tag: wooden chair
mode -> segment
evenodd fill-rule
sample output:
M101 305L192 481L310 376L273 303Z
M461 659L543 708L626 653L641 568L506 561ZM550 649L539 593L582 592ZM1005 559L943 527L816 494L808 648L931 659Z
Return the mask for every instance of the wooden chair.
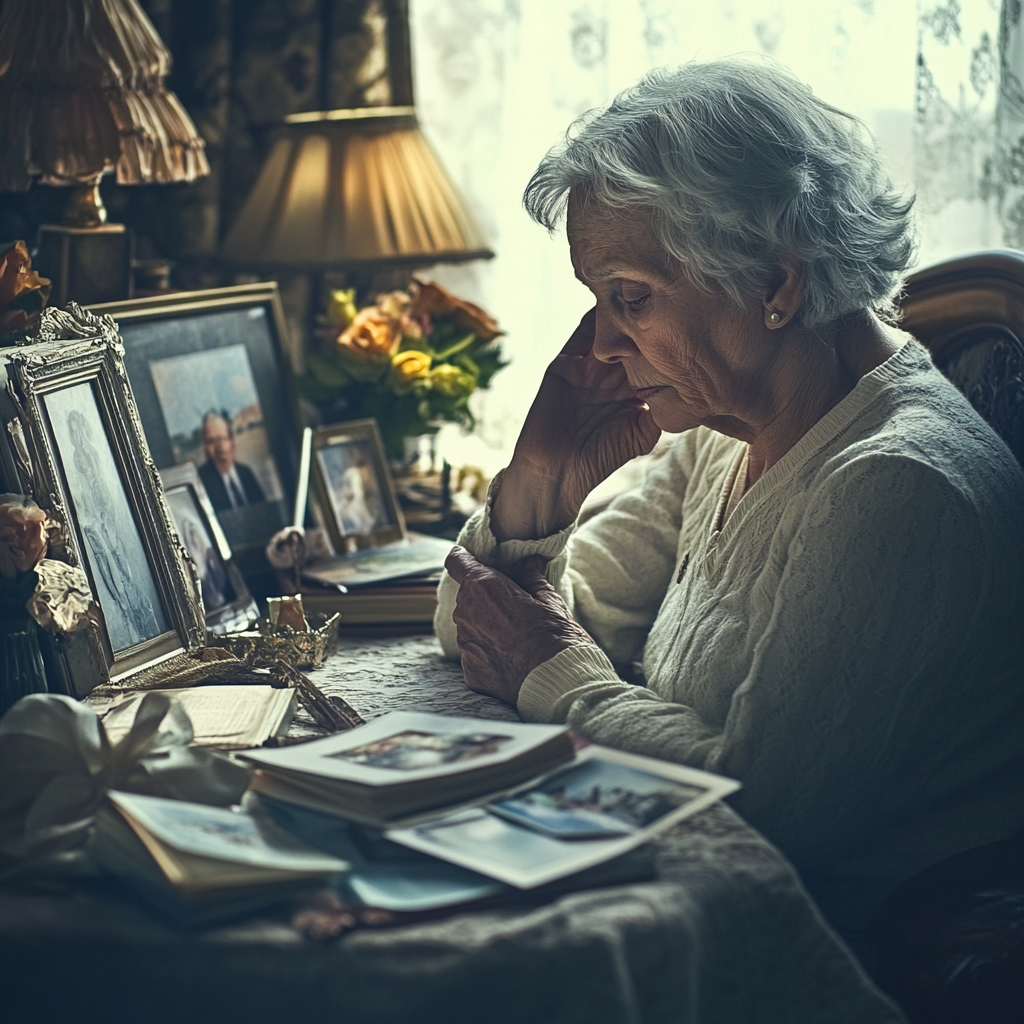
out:
M1024 839L1023 835L958 854L919 873L892 892L877 913L871 929L877 952L876 977L881 987L897 999L913 1024L1020 1024L1024 1019ZM902 326L930 349L937 365L958 386L1024 465L1024 267L1024 252L1003 250L975 254L924 269L907 280Z
M929 348L938 367L952 380L1007 443L1019 461L1024 465L1024 252L1016 250L992 250L941 263L912 275L908 280L902 302L903 320L901 326Z

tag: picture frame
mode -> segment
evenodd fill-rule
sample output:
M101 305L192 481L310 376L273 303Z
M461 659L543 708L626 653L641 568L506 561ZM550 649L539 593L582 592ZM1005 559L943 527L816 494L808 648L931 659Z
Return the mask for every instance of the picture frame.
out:
M36 343L0 350L0 418L3 422L0 457L6 489L32 496L61 529L67 561L84 569L98 610L96 630L85 630L95 642L86 650L81 633L67 634L59 666L66 692L81 698L102 682L119 682L175 655L196 650L205 643L205 627L186 558L172 526L159 476L148 450L123 360L123 351L113 320L92 315L72 303L64 310L45 310Z
M195 466L191 462L159 471L166 499L180 542L189 554L196 571L196 580L204 607L206 628L209 633L222 634L248 630L259 616L259 610L233 558L231 550Z
M132 299L88 307L96 315L109 315L116 321L125 352L125 364L154 463L162 470L189 462L195 464L227 541L236 556L260 554L270 536L290 522L296 475L298 438L293 411L293 394L283 355L287 348L287 328L276 282L258 283Z
M374 548L407 538L407 532L379 429L375 419L363 419L324 426L312 432L310 469L314 493L333 547L338 554L350 553L354 549Z

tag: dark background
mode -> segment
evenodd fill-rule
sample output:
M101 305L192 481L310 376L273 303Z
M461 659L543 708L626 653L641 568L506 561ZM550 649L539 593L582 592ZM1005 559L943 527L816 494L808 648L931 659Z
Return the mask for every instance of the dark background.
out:
M107 174L100 185L110 221L127 223L135 231L137 259L165 257L175 261L172 283L178 289L215 287L250 279L219 263L216 252L251 188L272 141L274 128L291 112L411 102L408 56L407 0L139 0L174 59L167 85L179 97L205 141L212 174L191 184L120 186ZM65 189L35 185L25 193L0 193L0 241L22 238L33 248L39 224L59 222L67 194ZM287 305L290 291L302 290L304 278L261 274L278 278Z

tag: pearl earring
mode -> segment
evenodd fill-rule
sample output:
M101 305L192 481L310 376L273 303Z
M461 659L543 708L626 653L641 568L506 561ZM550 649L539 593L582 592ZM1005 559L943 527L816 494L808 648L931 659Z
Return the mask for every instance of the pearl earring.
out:
M780 313L776 311L772 311L769 316L769 321L773 324L779 324L782 320Z

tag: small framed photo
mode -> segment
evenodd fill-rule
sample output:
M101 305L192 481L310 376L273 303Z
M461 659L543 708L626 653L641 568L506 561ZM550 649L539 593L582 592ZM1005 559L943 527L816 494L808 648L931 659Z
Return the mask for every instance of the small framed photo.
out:
M259 616L259 610L233 560L231 551L197 470L190 462L160 471L165 497L180 540L195 566L208 632L219 634L248 630Z
M349 553L353 548L371 548L406 538L406 528L387 463L385 452L376 420L364 419L323 427L313 432L311 467L314 489L333 546L339 554Z
M37 343L0 351L2 432L3 466L8 489L30 494L62 528L69 562L84 567L100 617L100 665L87 658L65 669L70 691L80 697L106 679L118 681L173 654L196 649L206 641L202 610L163 498L159 477L149 456L113 322L92 316L72 304L67 310L46 310Z
M263 547L272 534L290 523L292 493L297 470L297 440L289 383L282 354L286 349L286 327L276 283L270 282L136 299L94 306L93 313L112 315L124 343L126 366L152 456L159 469L194 464L229 544L237 552Z

